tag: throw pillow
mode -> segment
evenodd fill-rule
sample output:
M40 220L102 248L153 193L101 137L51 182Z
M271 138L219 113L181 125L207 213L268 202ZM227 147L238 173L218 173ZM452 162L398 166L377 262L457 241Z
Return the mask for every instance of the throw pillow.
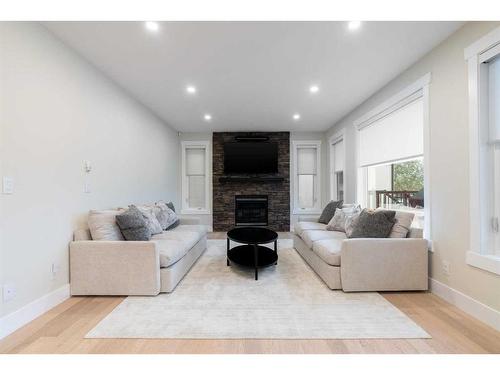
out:
M395 222L395 211L383 210L376 211L364 209L352 223L350 230L346 233L348 238L387 238L389 235Z
M360 206L351 205L347 207L336 210L334 215L327 225L326 229L331 231L335 231L346 232L346 228L350 225L353 220L361 211Z
M157 215L159 222L161 217L161 224L164 230L172 229L178 226L180 221L175 211L170 207L174 207L171 202L167 203L161 201L156 203L156 207L161 210L160 216ZM158 213L158 209L156 212Z
M341 201L330 201L323 210L318 222L324 224L328 224L329 222L333 217L335 213L337 208L341 208L343 202Z
M168 207L173 211L176 212L174 204L171 202L166 203L165 201L161 200L157 202L156 201L156 205L162 204L167 206Z
M144 216L140 210L136 207L132 205L128 210L116 216L116 221L122 233L124 238L129 241L149 241L152 234L150 230L147 222Z
M389 235L389 238L406 238L410 229L412 223L414 218L414 213L401 211L396 211L395 218L396 221ZM377 211L383 210L382 208L378 208Z
M144 217L145 218L151 233L152 234L157 234L162 233L163 229L155 214L153 212L153 206L141 206L137 207Z
M116 241L125 240L116 222L116 216L122 212L118 210L90 210L88 218L88 224L92 239L99 241Z

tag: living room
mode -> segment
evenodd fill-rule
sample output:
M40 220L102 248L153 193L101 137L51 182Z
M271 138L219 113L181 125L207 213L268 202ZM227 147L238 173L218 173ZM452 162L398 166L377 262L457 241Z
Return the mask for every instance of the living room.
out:
M227 21L71 20L63 21L0 21L0 71L1 269L0 354L48 353L293 354L304 353L450 354L500 353L500 238L498 234L500 107L500 21Z

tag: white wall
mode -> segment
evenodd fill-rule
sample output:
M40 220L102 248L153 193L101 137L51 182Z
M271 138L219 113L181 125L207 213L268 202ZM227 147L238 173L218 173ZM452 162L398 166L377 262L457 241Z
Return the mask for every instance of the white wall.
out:
M16 191L11 195L0 195L0 221L1 266L0 284L11 283L18 289L16 298L1 305L0 316L6 315L68 283L68 244L76 227L85 225L87 210L115 207L132 203L151 202L159 199L172 200L178 205L177 193L178 175L178 138L176 133L143 106L129 97L125 92L55 38L41 25L34 23L3 23L0 28L0 175L14 177ZM90 177L91 194L83 193L84 181L83 160L91 160L93 167ZM52 281L51 266L53 262L60 264L60 270Z
M431 72L429 120L430 126L430 171L431 175L432 223L431 233L434 251L431 255L431 276L443 284L460 292L500 312L500 276L469 266L465 262L469 241L469 185L468 162L468 102L467 67L464 58L464 48L498 26L499 22L470 22L460 29L449 38L349 114L327 133L327 137L345 127L347 147L346 172L347 176L346 201L354 201L356 196L355 135L354 121L427 73ZM450 276L444 274L442 264L444 260L450 262Z

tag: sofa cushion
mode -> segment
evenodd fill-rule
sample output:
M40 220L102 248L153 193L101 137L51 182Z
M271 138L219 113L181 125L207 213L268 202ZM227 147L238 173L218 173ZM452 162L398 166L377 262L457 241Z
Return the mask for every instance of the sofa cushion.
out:
M341 253L342 239L328 239L326 240L319 240L314 242L312 249L314 253L315 253L326 263L333 266L340 266L341 257L340 255Z
M315 230L303 230L301 237L310 249L313 247L313 243L316 241L328 239L338 239L342 240L347 238L345 234L346 233L333 231Z
M206 226L200 225L180 225L172 230L164 231L159 234L153 235L151 239L154 240L164 239L184 241L192 247L204 236L206 235L207 231Z
M300 222L295 223L294 227L294 231L298 236L302 236L301 235L304 230L326 230L326 225L318 222L317 222L298 221Z
M325 206L319 219L318 220L319 223L326 224L331 220L334 215L337 208L341 208L343 203L343 201L334 201L332 200Z
M151 241L156 243L156 245L159 251L160 267L163 268L168 267L175 263L185 256L192 247L187 241L170 239L152 239Z
M93 240L104 241L114 241L125 240L121 232L119 227L116 222L116 216L124 211L118 210L90 210L88 218L88 224L91 236Z
M364 209L353 222L351 231L346 231L349 238L386 238L388 237L395 222L395 211L383 210L376 211Z

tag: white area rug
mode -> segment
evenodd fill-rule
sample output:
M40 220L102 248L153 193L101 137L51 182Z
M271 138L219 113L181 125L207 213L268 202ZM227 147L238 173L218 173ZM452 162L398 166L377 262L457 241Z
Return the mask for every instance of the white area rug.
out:
M94 328L87 334L86 338L151 338L234 339L238 338L255 339L356 339L379 338L430 338L428 334L398 309L377 293L346 293L330 290L316 275L293 248L292 240L279 240L279 260L277 266L260 270L258 282L254 280L253 270L226 265L225 240L209 240L207 250L173 292L152 297L128 297Z

